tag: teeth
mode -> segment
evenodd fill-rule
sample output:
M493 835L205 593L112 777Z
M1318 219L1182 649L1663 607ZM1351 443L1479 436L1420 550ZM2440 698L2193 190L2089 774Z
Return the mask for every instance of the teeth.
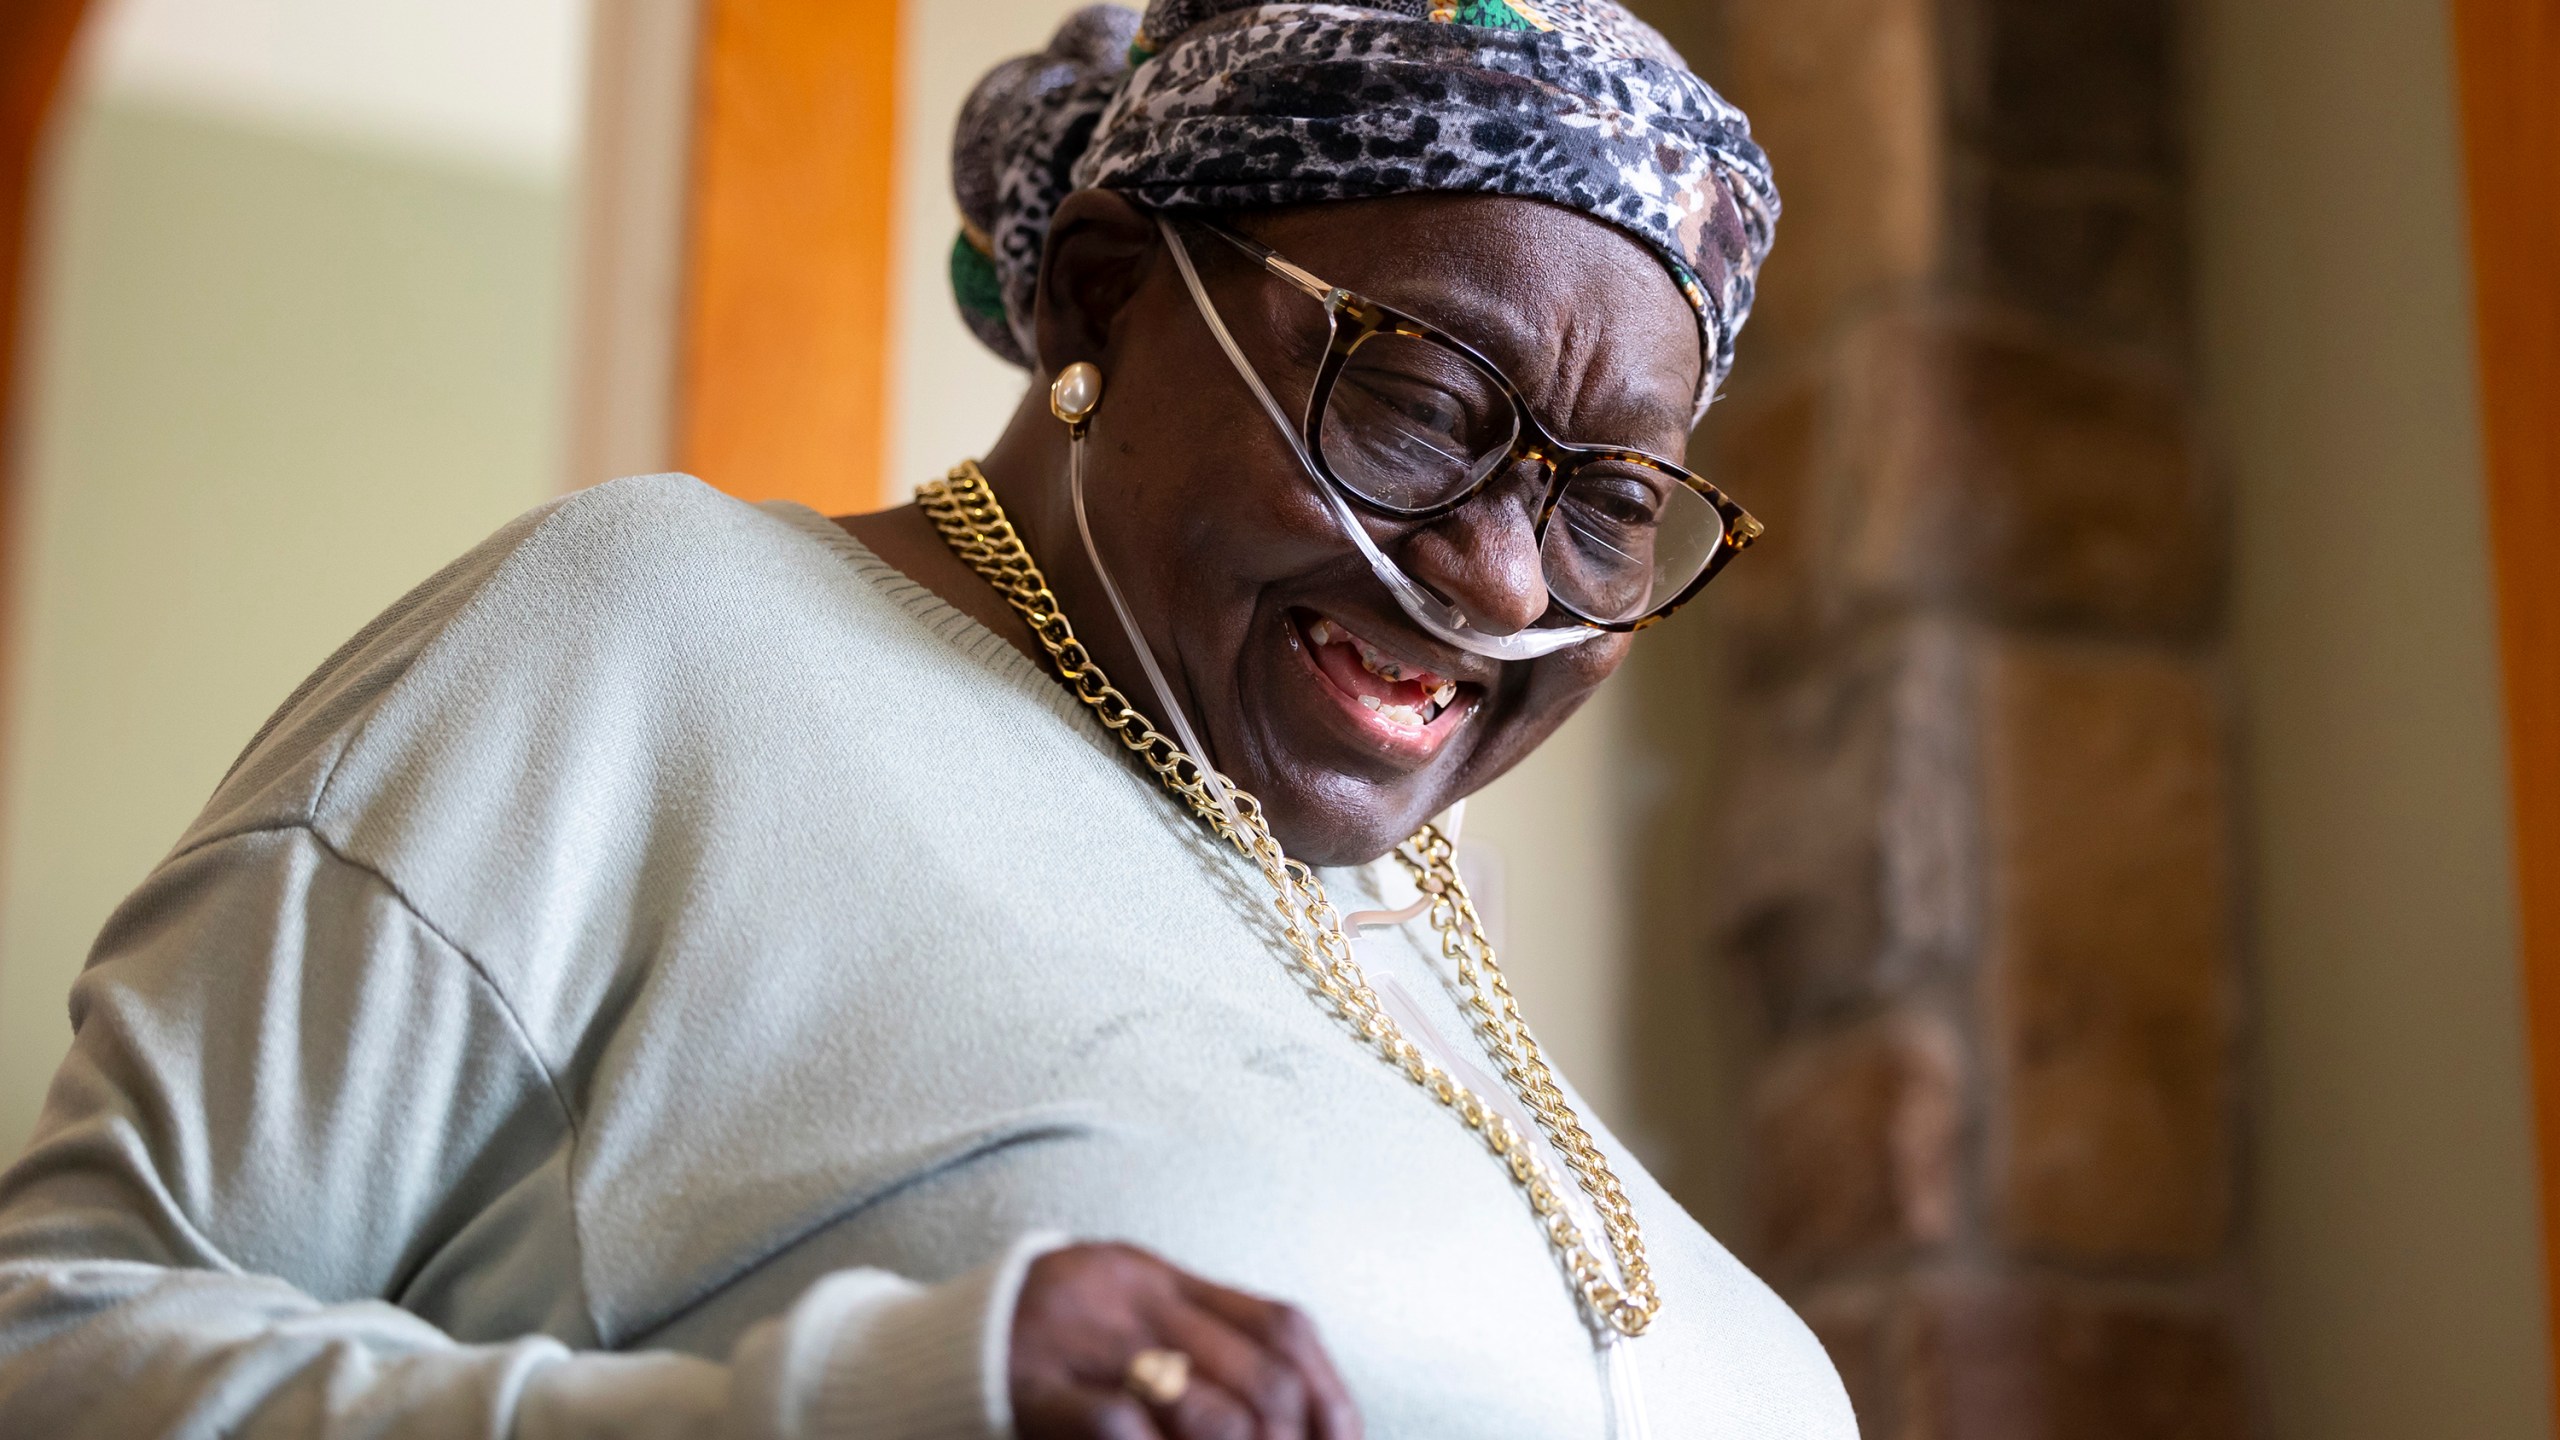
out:
M1354 641L1363 666L1372 673L1391 682L1401 682L1405 677L1405 671L1402 665L1381 655L1365 643Z
M1365 695L1359 698L1364 707L1390 722L1409 729L1421 729L1428 723L1423 715L1413 706L1383 703L1378 697Z
M1307 626L1307 637L1317 648L1340 642L1352 645L1364 670L1391 683L1403 683L1412 672L1403 664L1384 655L1331 621L1317 618ZM1362 705L1396 723L1418 729L1429 723L1424 706L1389 705L1372 696L1363 696ZM1427 697L1425 704L1432 716L1443 710L1456 698L1457 684L1445 681Z

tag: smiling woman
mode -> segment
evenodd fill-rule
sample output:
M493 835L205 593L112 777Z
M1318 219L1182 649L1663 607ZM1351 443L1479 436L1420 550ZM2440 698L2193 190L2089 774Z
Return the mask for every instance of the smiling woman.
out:
M1595 1121L1531 1036L1454 861L1451 811L1534 749L1758 531L1741 508L1673 458L1730 365L1778 204L1744 120L1611 0L1298 6L1161 0L1145 15L1097 7L985 81L961 117L954 282L973 331L1035 378L992 448L898 509L838 519L665 476L607 484L518 519L364 628L270 719L175 851L113 919L74 997L79 1036L30 1153L0 1182L0 1431L320 1436L369 1427L470 1435L1205 1437L1854 1435L1842 1389L1813 1337Z
M1575 618L1552 598L1546 537L1592 521L1556 516L1548 461L1512 457L1531 438L1504 418L1498 441L1462 464L1476 489L1430 519L1348 521L1331 497L1350 488L1295 470L1348 454L1347 424L1412 445L1436 407L1459 403L1444 372L1398 375L1399 411L1336 405L1266 416L1253 387L1311 402L1325 352L1324 311L1228 246L1189 247L1115 191L1085 190L1060 209L1046 249L1052 356L1095 366L1109 388L1093 423L1092 509L1109 517L1091 565L1060 569L1054 580L1070 614L1111 615L1101 576L1115 574L1136 613L1163 616L1161 633L1087 632L1086 641L1110 672L1142 680L1153 663L1180 680L1152 705L1187 712L1221 767L1266 804L1289 852L1320 864L1363 863L1516 764L1618 666L1628 640ZM1696 317L1653 254L1625 233L1541 201L1445 193L1291 206L1250 221L1288 266L1469 327L1509 372L1537 377L1527 399L1543 425L1657 454L1680 449L1702 373ZM1035 394L983 465L1038 555L1081 549L1067 500L1034 478L1065 473L1069 436ZM1018 632L983 586L954 569L915 511L888 511L853 522L856 537L1000 633ZM1366 539L1390 570L1476 623L1464 629L1419 624L1361 551ZM1505 662L1501 642L1548 634L1573 641L1542 656ZM1662 591L1668 606L1702 573L1712 547ZM1433 676L1429 689L1362 665L1363 649L1391 669ZM1453 693L1429 726L1405 722L1445 686ZM1176 260L1206 262L1196 301ZM1652 612L1640 601L1619 622Z

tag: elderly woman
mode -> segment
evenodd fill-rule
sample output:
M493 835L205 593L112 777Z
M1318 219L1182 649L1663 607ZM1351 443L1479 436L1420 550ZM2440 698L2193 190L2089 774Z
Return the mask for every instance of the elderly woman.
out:
M1743 120L1610 0L1279 5L1159 0L1145 17L1097 8L980 87L960 135L962 308L1038 381L994 449L901 509L836 522L665 476L599 487L514 523L348 642L256 736L190 832L109 924L71 1000L76 1039L30 1149L0 1184L0 1433L13 1437L1442 1437L1851 1437L1841 1388L1809 1333L1632 1161L1539 1057L1433 821L1547 737L1664 617L1758 532L1744 512L1671 460L1727 369L1777 203Z

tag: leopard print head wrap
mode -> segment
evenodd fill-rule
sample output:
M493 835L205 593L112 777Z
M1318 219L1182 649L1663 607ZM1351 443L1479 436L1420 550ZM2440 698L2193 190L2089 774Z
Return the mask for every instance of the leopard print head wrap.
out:
M1118 188L1149 207L1236 208L1424 192L1488 193L1546 200L1611 222L1653 246L1698 314L1705 360L1700 415L1729 369L1780 208L1769 167L1742 114L1694 75L1658 33L1611 0L1376 0L1355 4L1258 4L1243 0L1154 0L1145 15L1103 4L1074 13L1043 52L1004 63L982 80L965 105L955 143L954 183L965 226L952 254L953 289L972 331L1005 358L1028 367L1038 262L1052 214L1074 188Z

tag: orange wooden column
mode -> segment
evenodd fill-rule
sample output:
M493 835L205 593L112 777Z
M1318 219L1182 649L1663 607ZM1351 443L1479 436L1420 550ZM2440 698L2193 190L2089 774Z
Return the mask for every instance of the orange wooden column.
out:
M15 561L21 550L18 531L23 514L23 488L15 464L23 451L24 395L16 361L28 348L21 328L26 318L36 178L67 62L89 8L85 0L0 0L0 453L8 470L0 483L0 717L12 714L4 686L15 671L8 638L14 635Z
M2496 564L2519 874L2523 954L2538 1130L2547 1289L2560 1336L2560 0L2456 0L2454 11L2468 165L2476 310L2493 549ZM2560 1338L2555 1338L2554 1371L2560 1374Z
M879 506L889 413L888 367L900 10L898 0L706 0L698 80L691 230L675 416L677 454L683 468L742 498L792 498L831 514Z

